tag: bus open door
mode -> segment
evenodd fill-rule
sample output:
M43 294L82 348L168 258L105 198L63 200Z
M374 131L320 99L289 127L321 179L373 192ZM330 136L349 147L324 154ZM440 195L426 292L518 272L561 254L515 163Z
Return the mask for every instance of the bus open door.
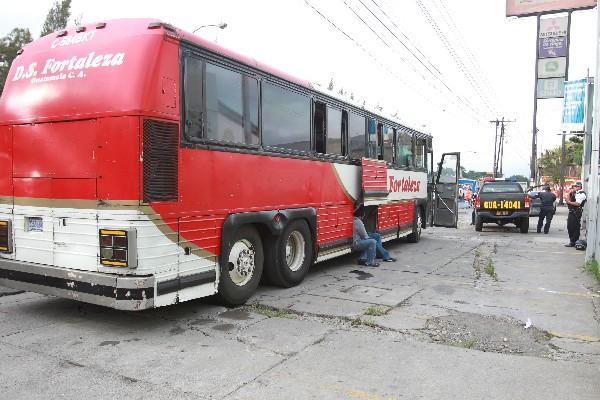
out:
M458 219L458 183L460 167L460 153L443 153L441 161L438 166L438 170L435 178L433 208L433 226L450 227L456 228Z

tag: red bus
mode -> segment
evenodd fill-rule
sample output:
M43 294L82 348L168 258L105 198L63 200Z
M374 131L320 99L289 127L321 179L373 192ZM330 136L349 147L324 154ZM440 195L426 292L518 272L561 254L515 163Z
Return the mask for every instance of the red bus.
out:
M367 207L367 229L380 232L386 241L404 237L416 243L431 209L436 209L435 224L456 227L456 180L460 155L448 154L440 166L441 178L434 208L428 205L428 174L433 177L431 136L314 89L312 85L157 20L125 19L91 24L53 33L25 46L13 62L0 103L0 285L122 309L139 310L217 294L229 305L241 304L251 296L262 279L285 288L300 283L311 265L351 251L353 210L358 204Z

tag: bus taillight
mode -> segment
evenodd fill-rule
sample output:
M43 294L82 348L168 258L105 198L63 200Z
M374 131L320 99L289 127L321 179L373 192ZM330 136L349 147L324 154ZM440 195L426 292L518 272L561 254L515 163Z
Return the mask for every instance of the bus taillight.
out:
M100 247L100 261L101 265L112 267L136 267L135 248L135 230L101 229L99 233Z
M0 252L5 253L12 253L12 238L11 221L0 220Z

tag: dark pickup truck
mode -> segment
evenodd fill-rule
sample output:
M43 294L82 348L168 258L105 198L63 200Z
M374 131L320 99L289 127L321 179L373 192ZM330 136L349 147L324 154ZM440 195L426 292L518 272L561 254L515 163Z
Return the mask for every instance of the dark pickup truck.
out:
M516 182L502 181L494 181L490 182L485 182L481 187L475 203L475 231L481 231L484 223L495 223L501 226L509 223L513 223L519 228L521 233L527 233L529 228L529 214L530 200L528 195L524 193L520 184Z

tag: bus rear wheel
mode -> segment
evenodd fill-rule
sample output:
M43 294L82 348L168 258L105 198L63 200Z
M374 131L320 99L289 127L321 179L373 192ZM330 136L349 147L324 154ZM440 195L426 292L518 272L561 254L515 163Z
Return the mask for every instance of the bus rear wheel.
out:
M302 220L295 220L290 223L279 237L266 245L266 257L265 274L268 281L274 285L284 287L291 287L300 283L306 275L312 262L313 254L312 240L309 228L306 222Z
M261 238L256 229L250 226L243 226L237 230L232 239L232 244L221 256L220 265L219 296L224 304L232 306L243 304L250 298L257 288L259 284L263 270L264 255Z
M415 243L419 242L421 237L422 231L422 212L421 208L415 208L415 215L413 221L412 233L407 236L407 241L410 243Z

